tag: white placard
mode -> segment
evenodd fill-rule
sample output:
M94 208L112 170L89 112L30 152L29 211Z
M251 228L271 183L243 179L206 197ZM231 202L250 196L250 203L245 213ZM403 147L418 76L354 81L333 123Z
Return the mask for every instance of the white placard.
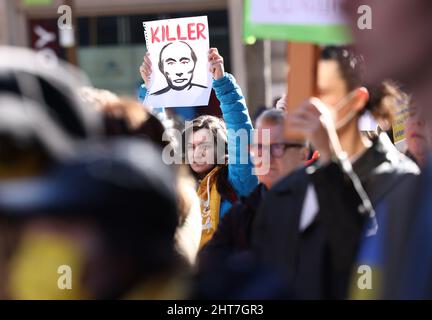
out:
M179 107L202 106L208 105L212 84L212 76L209 70L208 56L209 46L209 34L207 16L163 20L144 22L147 49L152 63L152 71L150 88L143 104L156 108L165 107Z

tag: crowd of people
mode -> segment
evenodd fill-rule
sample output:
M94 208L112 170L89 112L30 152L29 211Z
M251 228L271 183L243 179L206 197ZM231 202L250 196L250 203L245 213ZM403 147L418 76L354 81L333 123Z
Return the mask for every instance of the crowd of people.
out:
M225 71L223 57L215 47L208 51L208 60L213 80L212 88L221 112L202 114L184 123L166 106L165 110L155 110L141 103L150 85L151 62L147 54L139 70L144 82L137 97L120 97L106 90L93 88L82 73L68 64L44 65L32 50L13 47L0 47L0 299L343 299L432 298L430 239L432 227L431 204L428 193L432 180L428 155L432 146L432 115L427 109L432 78L429 60L432 42L422 33L432 17L432 6L427 0L396 0L391 7L376 5L374 36L366 36L353 25L356 46L322 46L317 66L317 94L293 110L286 110L285 96L251 120L246 100L233 75ZM393 143L392 127L395 111L402 104L408 105L409 115L405 125L406 152L399 151ZM379 123L375 131L362 131L358 123L367 114ZM357 0L347 2L345 9L355 22ZM169 164L164 161L166 154L180 156L181 163ZM423 45L417 50L405 50L412 39ZM402 31L397 39L389 36L396 30ZM171 133L180 129L180 136Z

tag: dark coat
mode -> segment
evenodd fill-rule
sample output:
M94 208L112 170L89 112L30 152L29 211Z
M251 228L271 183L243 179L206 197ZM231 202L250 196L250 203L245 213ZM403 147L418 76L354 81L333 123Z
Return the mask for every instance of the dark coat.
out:
M428 164L420 175L404 181L386 202L385 209L392 213L387 220L385 228L388 230L385 234L382 246L384 251L383 279L383 299L432 299L432 261L431 257L432 247L432 203L430 194L432 186L432 161L430 157Z
M356 256L358 246L364 231L365 216L359 212L361 202L351 180L335 161L328 165L314 170L301 169L276 184L268 193L256 215L253 228L252 247L262 262L275 268L286 278L287 285L296 299L346 298L350 275ZM419 173L418 167L381 136L373 141L373 145L353 164L354 171L359 178L371 201L374 206L389 196L402 181ZM303 231L299 230L300 217L308 184L313 184L317 195L319 210L312 223Z
M244 197L227 212L222 219L213 237L200 252L198 256L198 262L201 270L212 266L216 263L222 262L229 256L236 253L250 249L250 243L252 223L256 212L262 200L265 187L260 183L251 193L248 197Z

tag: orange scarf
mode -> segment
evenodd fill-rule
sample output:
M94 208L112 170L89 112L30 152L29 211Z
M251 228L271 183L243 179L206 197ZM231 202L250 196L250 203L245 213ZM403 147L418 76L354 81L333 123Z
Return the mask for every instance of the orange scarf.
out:
M201 211L202 219L202 231L201 240L199 248L200 249L210 240L215 232L219 222L219 214L221 199L221 197L216 187L216 180L215 174L223 167L217 166L209 173L205 177L200 183L198 189L197 193L200 200Z

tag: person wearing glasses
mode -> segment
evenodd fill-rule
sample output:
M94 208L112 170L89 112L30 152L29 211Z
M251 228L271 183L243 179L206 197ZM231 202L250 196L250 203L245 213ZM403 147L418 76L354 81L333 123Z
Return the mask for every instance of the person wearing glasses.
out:
M287 140L284 135L286 113L279 109L269 109L261 114L256 121L256 126L253 136L253 142L250 147L251 156L253 160L255 172L259 182L258 186L253 190L249 196L243 198L226 213L213 237L199 253L198 262L200 272L205 272L213 267L218 266L233 254L249 250L252 224L257 210L268 189L278 181L306 163L309 153L309 148L306 140Z

